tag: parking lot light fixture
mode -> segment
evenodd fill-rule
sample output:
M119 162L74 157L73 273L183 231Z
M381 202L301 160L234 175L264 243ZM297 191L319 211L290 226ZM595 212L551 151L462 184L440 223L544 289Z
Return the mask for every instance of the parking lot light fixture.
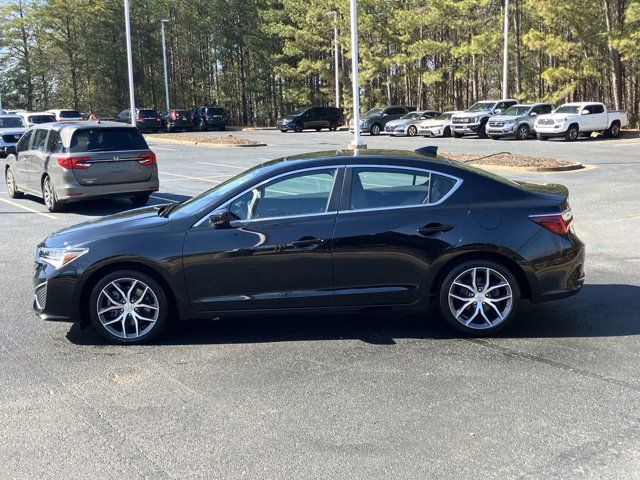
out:
M166 47L165 32L165 23L170 20L161 20L161 33L162 41L163 63L164 75L165 91L166 107L167 113L170 109L169 90L169 85L167 63Z
M127 62L128 70L129 94L130 98L131 124L136 127L136 120L137 122L135 107L134 87L133 68L132 56L131 37L130 17L129 0L124 0L125 31L126 35Z
M348 147L357 151L360 149L365 149L366 145L361 142L360 133L359 96L358 59L357 4L357 0L350 0L350 16L351 38L352 74L353 108L353 120L354 134L353 143Z

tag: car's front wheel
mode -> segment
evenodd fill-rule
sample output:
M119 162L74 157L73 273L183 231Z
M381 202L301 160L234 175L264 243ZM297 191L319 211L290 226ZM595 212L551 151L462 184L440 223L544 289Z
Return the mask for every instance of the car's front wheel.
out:
M90 314L93 325L102 336L111 342L122 343L144 343L150 341L160 333L166 325L168 316L168 305L165 293L156 280L141 272L134 270L117 270L106 275L96 283L92 290L90 298Z
M370 135L376 136L376 135L380 134L381 130L381 129L380 125L376 123L377 124L373 124L370 129Z
M407 129L407 135L411 137L416 136L417 134L417 127L412 125Z
M11 198L19 198L23 197L23 192L19 191L16 183L11 168L7 168L5 175L7 191Z
M440 309L445 320L459 331L472 336L487 336L499 331L513 320L520 298L520 290L517 280L509 270L499 263L488 260L474 260L458 265L449 272L443 280L439 294Z

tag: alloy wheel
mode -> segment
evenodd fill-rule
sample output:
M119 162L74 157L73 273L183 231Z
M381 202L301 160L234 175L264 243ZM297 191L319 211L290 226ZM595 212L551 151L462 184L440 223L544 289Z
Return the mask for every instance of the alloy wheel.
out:
M528 129L526 125L522 125L524 126L519 127L517 134L517 138L521 140L526 140L528 137L529 133Z
M50 180L48 176L44 181L42 186L44 200L45 204L50 210L53 208L55 199L54 196L53 188Z
M450 310L454 318L465 327L476 330L482 330L495 327L504 321L512 311L513 305L513 294L511 286L507 280L500 272L488 267L474 267L464 271L455 278L448 292L448 302Z
M373 135L378 135L380 132L380 127L378 124L374 124L371 128L370 132L372 136Z
M614 123L611 127L611 136L615 138L616 138L619 136L620 132L620 126L616 123Z
M408 136L415 136L417 133L417 128L413 125L409 127L407 131Z
M117 337L128 340L138 339L146 335L153 329L160 314L160 306L158 298L152 288L139 279L129 278L119 278L110 282L101 290L97 300L96 310L99 321L108 332Z
M13 198L15 195L16 190L15 183L11 169L6 170L6 181L7 189L9 196Z

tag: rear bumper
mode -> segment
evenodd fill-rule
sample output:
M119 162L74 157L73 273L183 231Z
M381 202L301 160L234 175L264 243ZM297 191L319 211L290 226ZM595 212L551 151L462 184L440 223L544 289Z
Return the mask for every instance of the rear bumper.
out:
M68 175L59 176L57 175L52 176L57 198L63 202L72 202L99 198L125 196L129 196L141 193L152 193L159 190L159 182L157 171L152 173L150 178L144 181L102 185L92 185L88 186L79 184L72 173L70 179Z

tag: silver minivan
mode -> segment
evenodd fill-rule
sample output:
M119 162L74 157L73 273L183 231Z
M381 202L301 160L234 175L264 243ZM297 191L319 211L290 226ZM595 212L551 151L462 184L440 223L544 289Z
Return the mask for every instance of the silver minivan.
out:
M8 193L13 198L29 193L41 196L50 211L59 211L65 203L102 197L127 196L137 207L146 204L151 194L159 189L158 172L155 155L149 148L145 140L135 127L109 122L83 122L79 123L58 123L38 125L25 133L14 147L8 147L7 153L12 154L7 158L4 168Z

